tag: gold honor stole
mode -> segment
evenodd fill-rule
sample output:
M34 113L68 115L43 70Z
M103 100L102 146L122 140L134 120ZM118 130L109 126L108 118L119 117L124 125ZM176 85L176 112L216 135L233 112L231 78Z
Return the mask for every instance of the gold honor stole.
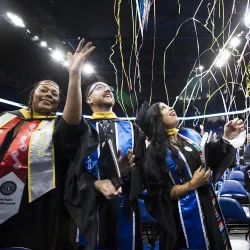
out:
M23 126L19 133L15 137L0 164L0 224L1 224L13 216L18 213L24 189L25 184L28 178L28 194L29 202L34 201L46 193L55 188L55 172L54 149L52 138L54 127L54 117L40 117L36 114L35 120L28 121ZM10 113L6 113L0 117L0 145L2 144L8 131L14 128L22 119L22 118ZM20 110L25 119L30 119L28 111Z

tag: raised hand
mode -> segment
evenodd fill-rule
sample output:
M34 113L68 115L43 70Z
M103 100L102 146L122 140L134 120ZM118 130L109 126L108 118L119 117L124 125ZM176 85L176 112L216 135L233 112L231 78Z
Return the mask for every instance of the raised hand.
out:
M86 59L93 51L95 48L90 41L88 43L84 45L84 39L82 39L79 44L74 54L73 54L70 52L68 52L67 59L67 61L69 73L76 74L81 74L83 63Z
M244 127L243 120L239 120L238 118L233 119L235 120L229 121L226 125L225 123L224 130L224 138L229 139L229 140L234 138L235 137L240 133L243 131L244 131Z
M135 155L133 155L133 151L129 149L126 154L122 157L121 156L121 149L119 149L117 155L119 168L122 174L124 175L130 172L131 170L135 165L134 161L135 157Z
M121 186L118 190L117 190L110 180L106 179L107 180L99 180L95 181L95 188L103 194L107 199L111 199L113 198L122 192Z

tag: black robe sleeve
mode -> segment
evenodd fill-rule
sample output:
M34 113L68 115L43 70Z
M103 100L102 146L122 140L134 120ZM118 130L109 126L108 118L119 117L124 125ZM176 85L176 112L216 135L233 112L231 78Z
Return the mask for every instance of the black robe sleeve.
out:
M98 133L93 126L92 126L83 118L79 126L72 126L68 124L61 117L61 119L55 128L54 136L54 140L57 141L57 145L61 148L61 152L66 155L71 159L67 173L64 200L67 208L72 218L79 229L80 233L85 236L85 240L89 243L87 249L94 249L97 235L97 223L96 213L97 195L94 183L96 180L95 176L90 173L84 172L83 163L83 158L91 153L97 148L99 141Z
M86 129L86 123L84 119L82 119L80 124L78 125L70 125L62 118L64 117L57 117L55 123L55 127L53 135L53 143L59 152L69 159L73 159L79 146L80 142L80 138Z
M143 166L144 162L145 146L145 140L146 138L144 134L137 125L133 125L134 131L134 147L133 152L135 156L135 160L134 161L135 165L132 169L131 171L130 186L129 200L132 201L136 198L137 198L140 193L145 189L145 179Z
M157 154L155 148L150 144L146 151L145 158L145 171L148 195L147 206L149 212L161 225L163 229L160 236L160 250L167 249L172 250L176 244L177 237L176 234L176 230L175 213L174 208L177 202L170 199L170 192L173 186L168 173L166 165L161 162L157 159Z
M208 151L206 157L207 157L208 165L211 169L213 172L213 183L216 183L224 173L226 169L232 165L235 158L236 150L233 146L228 143L225 143L221 137L217 142L212 142L208 143L207 148Z

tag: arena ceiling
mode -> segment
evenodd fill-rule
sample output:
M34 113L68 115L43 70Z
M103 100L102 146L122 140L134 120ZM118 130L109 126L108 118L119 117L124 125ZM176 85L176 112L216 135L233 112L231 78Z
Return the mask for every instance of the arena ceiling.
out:
M179 100L176 108L182 115L189 102L189 108L186 115L195 115L197 108L203 114L206 102L217 89L217 91L207 106L207 112L220 112L224 107L222 96L225 100L227 108L239 109L244 108L245 100L242 90L237 83L241 81L245 84L246 79L248 44L245 49L247 29L242 19L245 14L248 1L187 0L163 0L147 1L151 4L145 23L142 36L137 14L137 7L136 2L147 2L140 0L32 0L19 1L8 0L0 0L0 37L0 97L8 100L24 103L34 82L44 79L51 79L60 84L64 96L66 95L68 80L67 70L62 65L51 58L48 48L59 49L64 52L74 51L80 38L93 42L96 47L95 52L89 58L87 62L94 66L95 73L91 75L83 74L83 83L99 80L104 81L118 89L119 98L129 115L134 115L138 106L145 100L170 102L171 106L179 95ZM223 69L210 68L217 56L227 43L231 35L240 35L241 43L237 49L239 55L234 49L230 52L233 56ZM5 19L7 12L15 13L24 20L25 28L17 28ZM235 68L241 53L244 49L245 67ZM119 115L124 116L123 110L118 103L115 110ZM188 81L190 85L184 95L180 95ZM41 47L41 41L47 41L48 47ZM213 74L203 74L208 68L212 70ZM85 104L84 109L85 113L90 113ZM237 74L239 70L242 75L241 79ZM234 105L231 104L232 100L238 102ZM34 41L35 35L40 40ZM113 47L114 52L110 60Z

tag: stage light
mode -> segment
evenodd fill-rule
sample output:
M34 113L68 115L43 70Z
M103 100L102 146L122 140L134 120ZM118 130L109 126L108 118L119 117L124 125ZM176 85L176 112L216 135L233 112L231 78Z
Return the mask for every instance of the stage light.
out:
M43 41L41 41L40 45L43 47L47 47L47 42Z
M8 19L14 26L24 28L25 26L25 25L22 19L18 16L12 13L8 12L6 15Z
M218 67L222 67L225 63L226 61L221 58L219 58L215 63L216 66Z
M34 36L34 38L33 36L31 40L34 41L38 41L39 39L39 37L38 36Z
M222 116L228 115L226 116L232 115L243 114L249 112L250 112L250 108L247 108L243 110L233 111L221 113L210 114L206 115L202 115L190 117L178 117L179 120L192 120L208 118ZM3 103L18 107L22 107L21 108L25 107L25 106L19 103L18 103L4 99L0 98L0 103ZM119 119L124 120L135 120L135 117L119 117ZM82 115L86 118L91 118L90 116ZM62 115L62 113L61 112L57 112L58 115Z
M201 71L204 69L204 66L200 65L199 68L200 72Z
M83 67L83 72L86 74L90 74L94 73L94 69L92 65L90 64L85 64Z
M225 50L223 52L222 50L220 57L225 60L227 60L230 56L231 55L229 51Z
M237 37L233 37L230 42L230 45L234 48L236 48L240 43L241 42L239 38Z
M62 52L60 50L57 50L53 51L51 55L54 60L59 61L63 61L63 57L64 57Z
M68 65L69 65L67 61L65 61L62 63L64 67L68 67Z
M215 64L217 67L222 67L226 62L229 58L231 54L230 53L229 51L225 50L222 51L221 49L219 57L216 61Z

